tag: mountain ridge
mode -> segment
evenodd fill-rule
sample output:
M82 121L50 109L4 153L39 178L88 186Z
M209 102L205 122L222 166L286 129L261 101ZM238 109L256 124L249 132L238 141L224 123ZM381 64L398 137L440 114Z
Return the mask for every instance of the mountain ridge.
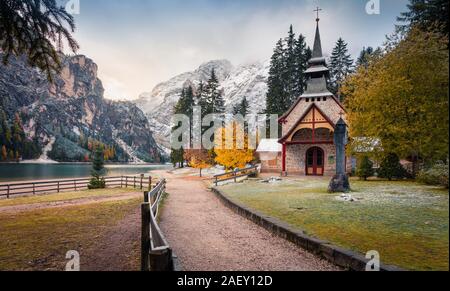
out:
M199 86L200 81L206 82L209 78L213 68L215 71L224 94L225 103L227 111L231 112L233 107L237 104L241 102L244 97L248 99L251 113L259 113L265 110L267 87L267 82L270 66L270 60L247 63L236 66L233 66L229 60L213 60L204 63L194 70L180 74L164 82L160 83L150 92L140 94L139 99L133 101L146 115L150 122L150 126L159 145L165 148L166 152L169 152L170 144L171 118L173 114L173 109L180 97L182 89L189 85Z

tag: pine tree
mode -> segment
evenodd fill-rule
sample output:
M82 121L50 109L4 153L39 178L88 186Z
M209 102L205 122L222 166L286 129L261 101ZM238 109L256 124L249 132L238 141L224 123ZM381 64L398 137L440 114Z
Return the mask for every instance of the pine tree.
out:
M304 92L306 88L306 77L304 73L308 66L308 62L311 57L312 53L310 49L306 46L304 35L299 35L297 40L291 24L287 37L278 41L272 55L268 81L268 92L266 96L266 114L276 114L281 115L285 113L292 105Z
M49 80L53 80L52 75L61 69L61 65L59 53L63 50L63 42L67 43L70 49L74 52L80 47L71 35L75 28L73 16L67 12L64 8L58 4L56 0L28 0L26 1L1 1L0 8L0 41L1 49L4 53L3 58L3 63L7 65L9 58L13 55L17 56L26 55L28 58L28 62L31 66L40 68L46 73Z
M306 44L305 37L300 34L298 39L296 43L295 52L295 68L293 81L294 85L294 93L297 99L303 94L306 89L306 85L307 79L304 73L308 67L308 62L311 57L312 53L310 49Z
M406 23L404 25L400 25L400 28L404 30L410 30L414 25L418 25L422 30L427 30L436 24L440 26L439 29L442 34L448 37L449 33L449 0L410 0L408 7L408 11L403 13L398 17L398 21Z
M405 168L401 165L398 155L391 153L386 156L383 160L380 165L380 169L378 171L378 177L381 178L387 179L390 181L395 178L398 179L402 179L406 177L407 176L407 172Z
M93 161L91 174L92 178L89 185L88 186L89 189L102 189L106 187L106 183L104 178L100 176L102 176L105 172L104 165L104 152L103 150L99 145L94 152L94 157Z
M284 56L284 46L283 41L281 38L277 43L273 54L271 58L271 62L268 79L268 92L266 96L266 114L275 114L282 115L286 110L286 99L285 92L283 84Z
M288 35L285 40L285 44L286 44L284 52L283 64L284 68L282 76L283 76L283 82L287 100L285 101L287 102L284 107L290 107L291 103L292 105L298 97L298 91L297 86L298 80L296 79L297 75L297 66L296 43L296 37L293 31L293 26L291 25L289 30Z
M235 115L239 114L243 116L244 117L248 115L249 113L249 104L246 97L244 97L242 101L236 105L233 109L233 114Z
M333 48L330 64L330 75L331 73L330 85L332 92L338 95L340 101L344 101L341 95L341 90L342 84L345 79L348 75L352 73L353 69L353 61L350 54L348 52L347 43L341 38L339 38L334 49Z
M364 46L363 50L360 53L359 57L357 58L356 65L357 68L362 67L365 69L367 69L371 62L375 59L381 56L382 56L382 50L379 46L377 49L374 49L370 46L366 48Z
M372 177L375 173L373 166L374 166L372 161L370 160L368 156L363 156L357 168L357 172L356 173L358 177L364 180L366 180L370 177Z
M189 87L183 89L179 100L174 109L175 114L182 114L189 117L190 121L190 132L191 130L190 138L192 143L192 132L193 112L193 108L195 105L195 99L194 92L192 86L187 86ZM171 162L175 165L180 163L180 167L183 167L184 161L183 157L184 153L184 149L183 148L179 149L172 149L170 156ZM172 131L178 129L178 125L172 128Z
M363 49L360 53L359 57L357 58L356 65L357 67L362 66L363 66L366 68L368 67L369 63L369 59L372 54L374 51L374 49L370 46L366 48L364 46Z
M206 109L206 114L221 114L225 113L225 102L223 97L223 93L220 89L220 84L214 69L212 69L210 78L207 83L205 88L206 102L205 101Z

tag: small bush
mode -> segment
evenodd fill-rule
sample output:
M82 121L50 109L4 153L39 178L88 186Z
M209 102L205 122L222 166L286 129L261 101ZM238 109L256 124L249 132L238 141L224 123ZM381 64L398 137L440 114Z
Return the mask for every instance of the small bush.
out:
M106 188L106 182L104 178L97 177L93 177L90 181L89 186L88 184L88 189L92 190L95 189L102 189Z
M374 176L375 172L373 166L374 165L372 161L370 160L368 156L364 156L361 160L358 166L356 173L357 176L362 179L367 180L367 178Z
M380 169L378 171L378 177L380 178L387 179L390 181L393 179L400 179L407 178L408 174L405 168L401 165L399 157L395 154L388 154L381 163L380 165Z
M420 172L417 177L417 181L428 185L437 185L442 186L448 189L449 187L449 165L442 162L440 162L435 165L429 169L420 171Z

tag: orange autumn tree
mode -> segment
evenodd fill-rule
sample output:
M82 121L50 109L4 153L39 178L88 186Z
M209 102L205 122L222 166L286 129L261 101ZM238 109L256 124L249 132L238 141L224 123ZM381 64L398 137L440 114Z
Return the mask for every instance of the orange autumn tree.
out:
M202 170L205 169L210 168L213 164L211 156L207 150L202 149L200 150L186 150L184 154L184 158L189 164L192 168L201 170L200 171L200 177L202 177Z
M249 143L248 136L242 128L237 123L232 123L224 127L219 129L215 136L215 147L214 151L216 155L215 161L226 168L226 170L233 170L236 168L245 168L246 165L254 160L254 150L249 148Z

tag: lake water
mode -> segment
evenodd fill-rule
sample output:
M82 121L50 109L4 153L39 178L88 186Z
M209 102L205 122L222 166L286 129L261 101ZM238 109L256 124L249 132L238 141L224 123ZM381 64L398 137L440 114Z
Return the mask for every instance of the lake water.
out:
M52 179L78 178L82 178L90 176L92 166L88 164L0 164L0 182L15 181L37 180ZM171 165L106 165L107 172L106 176L113 176L147 174L153 170L170 169Z

